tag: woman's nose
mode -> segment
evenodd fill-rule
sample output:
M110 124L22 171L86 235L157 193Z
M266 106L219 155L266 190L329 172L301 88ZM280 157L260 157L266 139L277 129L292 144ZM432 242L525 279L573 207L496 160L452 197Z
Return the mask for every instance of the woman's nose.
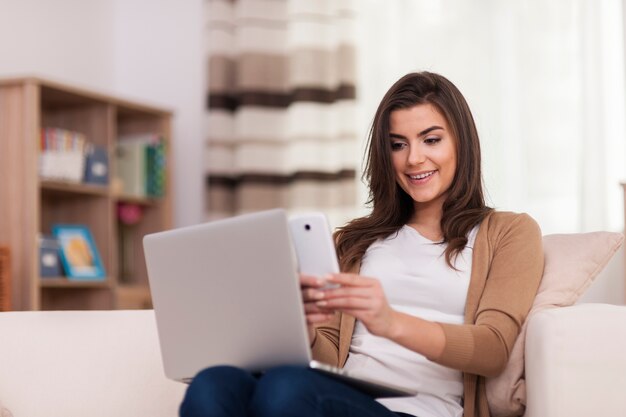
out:
M407 161L409 165L418 165L424 162L426 158L424 152L423 153L419 146L414 145L410 147L408 158L408 161Z

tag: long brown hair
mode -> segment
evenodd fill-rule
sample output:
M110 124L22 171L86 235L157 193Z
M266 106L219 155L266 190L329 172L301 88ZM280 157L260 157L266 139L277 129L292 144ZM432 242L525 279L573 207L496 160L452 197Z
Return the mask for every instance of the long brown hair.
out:
M366 162L363 178L369 186L369 197L367 203L372 206L372 212L368 215L351 221L334 234L342 271L347 271L357 266L368 247L378 239L387 237L408 223L414 213L413 199L397 184L391 156L390 125L390 115L394 110L408 108L422 104L430 104L436 107L446 119L456 141L457 163L455 175L444 202L441 223L443 235L442 243L447 243L445 254L447 264L453 268L452 261L464 248L467 243L467 236L471 229L482 221L492 209L486 206L483 193L480 144L473 117L465 99L457 88L447 78L434 73L421 72L407 74L396 82L387 92L378 106L368 138Z

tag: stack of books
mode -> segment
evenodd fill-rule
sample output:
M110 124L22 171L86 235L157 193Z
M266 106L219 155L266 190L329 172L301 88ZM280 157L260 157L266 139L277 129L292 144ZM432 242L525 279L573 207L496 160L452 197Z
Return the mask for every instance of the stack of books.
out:
M165 189L165 141L160 135L152 134L143 134L120 137L117 143L115 155L116 161L116 173L122 184L122 194L140 197L160 197L164 195Z
M87 141L84 134L63 129L47 127L41 129L40 156L40 177L47 180L58 180L78 183L82 182L101 185L108 185L108 152L106 147L92 144Z
M55 128L42 128L41 133L40 177L47 179L75 182L82 182L85 169L85 160L84 156L85 152L86 140L85 136L81 133Z

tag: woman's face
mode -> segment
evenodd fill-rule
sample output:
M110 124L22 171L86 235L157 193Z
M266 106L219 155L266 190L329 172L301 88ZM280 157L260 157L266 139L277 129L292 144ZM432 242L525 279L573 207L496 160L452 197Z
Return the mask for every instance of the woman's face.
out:
M404 191L414 200L416 210L435 206L440 210L452 183L456 169L456 140L453 136L445 117L431 104L422 104L409 108L392 111L390 115L390 128L391 154L397 182Z

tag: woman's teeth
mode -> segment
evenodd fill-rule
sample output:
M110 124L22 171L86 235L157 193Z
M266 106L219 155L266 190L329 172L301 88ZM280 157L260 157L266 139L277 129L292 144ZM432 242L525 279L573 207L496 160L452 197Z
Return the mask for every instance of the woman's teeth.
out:
M436 171L432 171L430 172L421 174L412 176L410 175L409 177L412 179L417 180L425 178L431 176Z

